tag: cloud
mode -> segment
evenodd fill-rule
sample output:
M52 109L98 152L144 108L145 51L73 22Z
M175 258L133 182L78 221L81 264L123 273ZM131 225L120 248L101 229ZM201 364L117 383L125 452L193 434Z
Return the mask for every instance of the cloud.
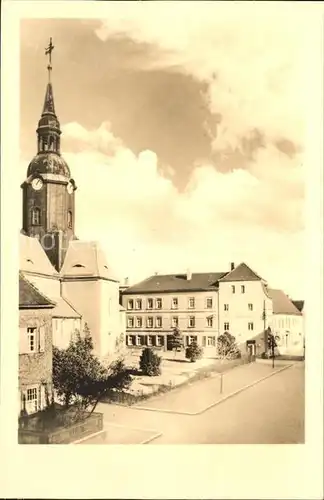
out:
M128 3L126 8L114 8L109 13L109 20L102 22L102 26L95 31L100 40L106 40L110 37L127 36L140 43L149 43L161 49L159 55L147 63L147 68L163 67L189 73L197 79L208 83L206 98L211 111L222 118L216 129L211 131L214 149L242 148L242 139L249 136L256 128L263 134L266 142L275 144L284 139L302 147L304 140L304 111L302 103L305 98L305 40L307 20L301 9L292 8L288 5L272 6L263 4L259 10L256 4L219 5L215 2L204 3L204 9L184 1L171 7L168 3L145 5L145 9Z
M96 130L87 131L77 123L62 126L65 144L65 158L68 162L78 186L76 194L76 221L77 233L80 238L100 240L107 253L108 259L121 279L127 275L133 283L155 272L179 272L191 267L194 271L227 270L230 261L239 262L245 260L275 286L282 286L289 290L300 290L300 275L303 248L301 244L303 228L299 213L303 205L299 190L302 183L297 169L293 175L282 176L280 168L275 164L272 169L268 162L273 158L274 152L266 149L259 152L261 156L249 170L238 169L228 173L217 172L213 164L203 163L197 165L191 176L185 191L180 192L159 167L159 161L154 151L146 150L136 155L113 135L109 124L103 124ZM275 149L278 165L288 162L287 156ZM107 141L99 150L97 146L103 136ZM266 163L266 168L259 171L259 163ZM77 148L78 142L87 148Z

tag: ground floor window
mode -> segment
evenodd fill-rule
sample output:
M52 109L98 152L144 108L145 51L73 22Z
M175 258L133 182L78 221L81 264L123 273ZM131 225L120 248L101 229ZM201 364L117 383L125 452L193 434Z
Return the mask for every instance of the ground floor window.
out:
M208 336L207 339L207 346L215 346L215 336Z
M21 409L23 413L31 414L37 412L40 408L40 386L31 386L33 387L28 387L22 394L22 405Z
M188 347L192 342L197 342L197 336L187 336L186 339L186 343Z
M133 336L129 335L127 337L127 345L130 346L134 345L134 340Z
M156 346L163 346L164 344L164 337L160 335L157 335L156 338Z
M162 335L157 335L152 334L148 335L128 335L126 339L127 345L128 346L135 346L139 347L143 346L154 347L159 347L164 346L164 336Z

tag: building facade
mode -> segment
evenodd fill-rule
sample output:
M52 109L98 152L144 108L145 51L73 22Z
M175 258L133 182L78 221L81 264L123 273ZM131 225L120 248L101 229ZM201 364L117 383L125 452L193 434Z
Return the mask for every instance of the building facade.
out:
M273 302L273 308L274 312L273 316L272 327L273 334L276 336L279 352L283 354L299 355L303 355L305 339L304 328L304 319L303 314L289 297L281 290L271 289L270 292Z
M265 351L264 332L268 327L275 330L278 320L278 304L266 281L244 263L236 266L232 263L229 271L216 273L191 273L175 275L155 275L139 283L124 290L122 296L122 303L126 310L126 342L128 347L151 346L166 350L171 350L170 337L174 328L178 328L182 334L185 347L194 340L204 348L205 356L217 354L217 337L226 331L235 336L237 343L244 352L247 348L247 342L257 338L256 353ZM293 305L288 312L296 318L295 309Z
M46 394L50 395L52 391L52 315L55 305L49 298L44 295L20 274L19 281L19 415L31 414L41 410L46 406Z

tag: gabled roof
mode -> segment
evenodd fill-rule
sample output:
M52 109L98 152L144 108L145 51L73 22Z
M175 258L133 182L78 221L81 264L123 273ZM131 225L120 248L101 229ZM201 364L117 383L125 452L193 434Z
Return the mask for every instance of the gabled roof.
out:
M53 311L53 318L73 318L77 319L81 318L81 314L79 314L69 301L66 298L60 297L57 302L56 306Z
M235 268L235 269L227 273L224 277L220 279L221 282L242 281L262 281L262 278L257 274L248 266L244 263L242 263L236 267Z
M272 299L273 303L273 314L298 315L303 314L298 310L294 304L289 298L282 290L274 289L268 289L269 294Z
M111 269L107 264L106 257L98 242L88 242L77 240L71 240L69 244L65 259L60 273L62 277L79 278L84 277L103 278L112 281L118 281Z
M227 273L221 272L223 273L194 273L191 275L191 279L187 279L187 274L154 275L141 282L130 287L123 292L123 295L138 293L151 293L191 291L208 290L215 290L219 279Z
M304 300L292 300L293 303L297 309L301 312L303 311L304 307Z
M55 303L52 301L42 293L31 283L20 273L19 276L19 309L46 308L51 308L55 307Z
M38 239L33 237L29 237L25 235L20 233L19 239L20 261L19 267L20 271L31 273L39 274L49 276L58 277L58 273L52 265L41 245Z

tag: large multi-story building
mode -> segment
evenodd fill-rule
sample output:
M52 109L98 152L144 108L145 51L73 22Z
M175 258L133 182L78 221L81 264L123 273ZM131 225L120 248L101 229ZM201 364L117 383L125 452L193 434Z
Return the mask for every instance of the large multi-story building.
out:
M258 338L268 327L272 328L277 325L277 315L286 309L286 315L294 319L301 314L283 292L280 300L275 299L278 291L269 289L267 282L244 263L236 266L232 263L229 271L214 273L193 273L166 275L155 275L123 291L122 303L126 310L127 319L126 328L126 340L128 346L153 346L167 350L171 349L170 336L174 328L178 327L184 338L184 344L189 345L192 340L196 340L198 344L204 347L205 355L214 355L216 351L217 336L227 331L235 336L238 344L244 347L247 340ZM258 345L259 350L265 350L261 341ZM286 297L285 302L282 297Z

